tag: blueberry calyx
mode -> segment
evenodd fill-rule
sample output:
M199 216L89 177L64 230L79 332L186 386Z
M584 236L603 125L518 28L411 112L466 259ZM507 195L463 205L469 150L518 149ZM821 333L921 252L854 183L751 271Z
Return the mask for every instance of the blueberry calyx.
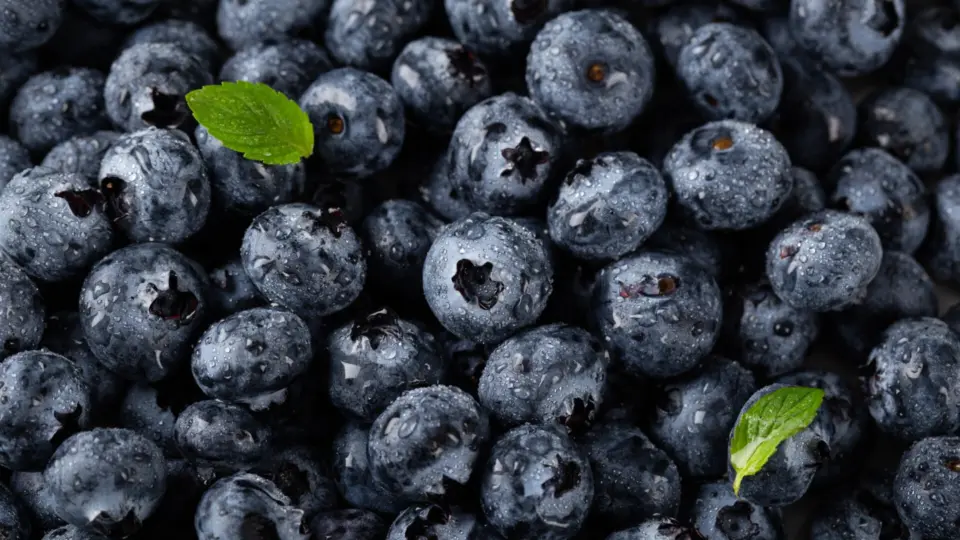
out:
M447 51L447 56L450 63L450 70L453 75L462 77L468 82L469 86L474 87L477 81L482 80L487 74L485 67L477 61L476 56L465 48L461 46Z
M733 504L722 508L718 511L715 521L715 526L729 538L751 538L760 534L760 529L758 524L754 523L751 519L753 511L753 507L745 501L739 500Z
M419 510L416 516L406 529L404 536L406 540L439 540L437 536L433 531L434 526L446 524L449 520L449 513L444 510L438 505L432 504Z
M152 87L151 92L151 97L154 107L152 110L144 111L141 115L141 119L148 124L160 128L176 128L182 125L189 114L185 99L182 95L170 94L166 94Z
M319 213L308 211L303 212L303 217L311 221L310 234L317 234L321 229L325 228L331 232L335 238L339 238L348 225L342 212L339 208L330 208L325 211L321 210Z
M129 208L124 197L124 193L126 186L126 182L121 179L116 177L108 176L101 180L100 185L100 190L106 202L106 211L113 221L118 221L124 218L128 214Z
M374 350L378 349L385 337L392 337L398 341L401 337L401 331L398 321L397 315L389 308L383 308L369 314L361 320L357 319L352 326L350 337L355 342L362 338L366 338Z
M575 166L567 175L564 182L567 185L571 185L578 176L586 178L590 176L595 165L595 161L592 159L579 159Z
M619 296L625 299L638 296L653 297L669 296L676 292L680 285L680 277L668 274L660 274L656 276L644 275L637 283L631 284L625 284L619 281L620 289Z
M581 471L580 467L576 462L565 460L558 454L556 457L556 463L550 465L554 472L550 478L543 482L542 487L545 489L551 489L555 497L559 497L576 488L579 484L581 480Z
M527 24L535 22L546 10L547 6L547 0L513 0L511 3L511 11L516 21L521 24Z
M498 300L498 296L504 289L504 284L489 277L494 266L488 262L482 265L475 265L471 260L463 259L457 262L456 272L452 279L455 290L461 294L466 301L471 302L475 301L481 309L488 310L494 307Z
M575 398L566 415L562 415L557 418L557 423L565 426L570 433L578 434L587 430L592 423L596 410L595 403L591 396L585 399Z
M199 300L196 295L189 291L178 291L178 278L175 272L170 271L168 278L168 286L166 290L160 291L149 307L149 313L165 320L176 322L178 326L189 322L195 315L199 306Z
M502 157L508 162L506 167L501 173L502 177L509 176L512 172L517 171L520 176L521 182L535 178L536 174L536 169L538 166L549 162L549 153L545 151L535 149L528 137L523 137L516 147L503 149L501 153Z
M305 473L293 463L285 461L279 465L274 473L270 475L269 479L275 483L280 490L294 501L299 501L302 497L310 492L310 485Z
M55 197L64 199L74 216L82 218L89 216L95 208L100 207L102 208L106 201L104 196L98 189L87 189L85 190L73 190L61 191L54 194Z
M898 28L900 18L893 0L872 0L873 7L871 16L864 22L867 26L875 30L884 36L888 36Z
M946 467L954 472L960 472L960 459L953 459L946 462Z

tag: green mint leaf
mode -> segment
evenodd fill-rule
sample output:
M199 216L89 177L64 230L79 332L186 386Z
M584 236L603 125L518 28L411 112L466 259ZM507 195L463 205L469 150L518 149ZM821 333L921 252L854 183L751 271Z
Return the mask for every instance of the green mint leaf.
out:
M763 396L742 415L735 426L730 448L730 460L736 474L733 485L734 493L738 494L741 483L744 478L758 473L775 452L781 443L805 429L815 418L823 400L824 393L823 389L790 386L781 388Z
M186 94L186 101L198 123L227 148L242 153L245 158L273 165L279 165L296 163L312 154L314 143L314 131L308 116L295 102L264 84L239 81L206 86Z

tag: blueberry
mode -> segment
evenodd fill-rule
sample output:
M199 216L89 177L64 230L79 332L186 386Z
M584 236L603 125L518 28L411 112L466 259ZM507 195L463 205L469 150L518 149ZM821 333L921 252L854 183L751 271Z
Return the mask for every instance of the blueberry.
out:
M837 498L831 498L825 501L813 516L811 524L811 538L826 540L847 540L853 538L865 540L906 540L919 537L912 535L900 521L894 510L879 506L869 497L860 492L856 492Z
M104 98L107 114L114 125L125 131L136 131L150 126L176 128L185 123L190 115L184 97L187 92L211 83L212 77L201 59L177 45L169 43L140 43L126 49L113 61L104 88Z
M612 11L598 10L583 10L562 14L548 22L533 41L527 58L526 83L532 98L546 110L570 125L589 130L622 131L638 117L652 97L655 78L653 55L640 32L624 18Z
M221 54L219 45L207 32L203 27L196 23L191 21L175 19L168 19L141 27L132 33L126 40L124 44L124 49L143 43L167 43L177 45L183 50L195 56L203 62L204 69L208 72L213 72L219 66ZM152 3L156 0L132 0L137 2Z
M492 95L492 82L486 66L483 61L458 42L446 38L424 37L409 42L398 55L392 67L391 82L407 111L417 122L428 130L444 133L451 131L466 110Z
M951 434L960 429L960 406L952 400L946 400L944 394L956 391L960 384L958 365L960 361L960 338L941 320L926 317L901 320L893 324L885 331L879 344L871 351L865 370L865 384L870 414L882 432L907 441L915 441L924 437Z
M656 390L657 398L655 408L646 431L657 445L670 455L685 478L708 478L721 476L726 472L727 439L742 406L757 388L754 375L737 363L718 356L708 356L701 367L679 378L664 382Z
M4 51L1 56L23 52L35 49L49 41L61 24L63 17L66 3L61 0L43 0L39 1L25 0L4 0L0 5L0 11L4 12L4 16L0 21L0 51Z
M696 529L682 524L672 517L654 517L637 526L614 533L607 537L606 540L702 540L702 536Z
M310 528L315 539L324 540L382 540L387 535L387 525L376 513L365 510L355 509L343 509L318 514L310 523Z
M518 330L534 323L545 307L552 290L553 268L543 244L528 230L509 219L476 213L443 229L429 250L424 264L423 277L424 294L434 314L445 328L459 337L482 343L493 343L501 341Z
M105 535L128 536L138 530L142 522L153 512L166 490L166 468L161 451L151 441L130 430L115 428L99 428L78 433L65 440L53 455L43 474L57 514L69 524L88 528Z
M219 2L216 17L216 24L219 36L235 51L255 44L282 41L286 38L296 37L306 39L318 37L318 28L324 28L330 0L223 0Z
M403 498L414 500L451 495L450 491L465 485L469 481L479 455L491 435L486 413L473 398L457 387L436 385L407 391L388 406L373 423L370 429L367 451L371 472L375 480Z
M331 402L342 412L370 423L405 391L417 387L440 383L444 378L446 370L433 336L415 324L399 318L389 307L366 312L352 322L334 330L328 338L327 347L329 354L329 393Z
M699 0L695 1L676 2L661 13L654 16L650 22L648 31L654 44L658 47L661 54L671 68L675 68L682 49L690 39L696 30L707 24L723 22L738 23L742 22L739 13L727 3L715 0Z
M504 434L494 445L482 476L481 501L486 518L500 533L509 538L535 538L543 540L565 540L577 534L585 520L594 498L594 475L586 456L561 430L547 426L523 425Z
M332 446L332 469L340 492L343 498L349 505L383 514L397 514L406 507L405 501L389 491L373 479L367 452L369 437L369 427L353 422L348 422L334 438Z
M690 132L674 146L664 161L663 172L676 197L677 202L696 224L705 229L722 229L741 230L759 225L774 215L789 195L792 185L789 156L785 150L769 132L746 123L730 120L709 123Z
M677 62L677 74L698 109L709 120L733 119L745 122L758 123L769 117L775 110L780 100L784 84L782 71L775 52L755 30L728 23L711 23L702 26L696 30L681 50Z
M592 299L592 317L615 361L632 374L658 378L674 376L690 370L713 348L719 334L722 316L721 293L712 276L700 266L684 256L669 252L642 251L611 264L603 269L598 276Z
M343 309L353 302L363 289L366 273L366 263L357 234L343 221L343 216L339 209L322 209L303 203L294 203L272 207L254 219L244 235L241 256L245 271L264 297L285 307L304 318L328 315Z
M184 458L201 466L229 471L244 470L255 465L268 455L272 434L269 427L262 423L243 407L214 400L205 400L196 402L184 409L177 418L175 426L175 440L177 447Z
M6 486L0 484L0 531L10 540L27 540L31 538L32 527L29 516L24 509L20 501L18 501Z
M720 481L701 485L698 489L691 511L690 519L705 540L782 540L786 538L780 513L777 509L764 507L739 498L734 494L729 482Z
M102 22L114 25L133 25L145 20L155 11L162 0L76 0L76 5L94 18Z
M960 88L956 84L956 74L960 67L960 16L957 11L959 7L932 5L912 16L903 37L902 55L904 58L901 76L903 84L923 92L938 102L948 104L960 101Z
M930 219L930 210L926 189L921 181L907 166L885 151L877 148L867 148L850 152L834 165L825 182L834 188L829 200L836 208L866 217L879 235L884 248L911 253L919 247L927 233Z
M666 216L668 195L666 185L658 170L646 160L631 152L602 153L591 159L581 159L565 178L556 199L548 208L547 215L551 239L578 258L586 260L601 260L615 259L636 249L659 228Z
M894 496L898 512L905 525L914 533L931 540L946 540L956 538L960 535L960 493L956 480L960 469L960 437L929 437L914 444L901 458L894 486Z
M792 34L800 46L814 59L842 76L863 75L877 70L890 59L902 36L905 22L905 5L903 0L872 0L868 2L857 0L840 0L829 2L818 0L793 0L790 5L789 23Z
M294 506L289 498L272 482L254 474L241 473L216 481L203 495L195 515L195 530L198 540L217 540L251 538L274 538L278 540L310 540L311 536L302 510Z
M451 27L457 39L468 48L484 56L507 57L513 54L522 53L524 46L533 40L536 34L545 23L559 14L572 9L575 0L506 0L492 3L481 10L477 10L477 4L472 0L444 0L445 10Z
M44 322L46 311L44 300L36 286L22 269L4 257L0 257L0 305L7 307L0 311L0 361L21 351L28 351L36 348L40 342L44 331Z
M686 257L716 279L720 277L722 266L723 255L720 246L715 238L709 233L697 228L670 222L665 222L645 241L644 248L659 251L670 251Z
M450 508L434 504L416 504L406 509L394 520L385 536L385 540L407 540L411 538L434 538L448 540L501 540L501 536L489 526L473 515L458 508Z
M881 147L917 173L935 173L943 167L949 152L950 140L946 122L939 108L926 94L914 89L893 87L875 91L860 106L858 135L864 145Z
M19 508L26 510L32 519L32 523L41 530L50 530L62 526L65 522L56 515L56 511L49 493L49 487L44 481L44 475L42 471L16 471L11 474L8 484L11 492L20 503ZM0 499L3 499L2 489L0 489Z
M59 312L48 316L40 347L64 356L76 364L90 389L91 413L95 420L101 421L115 410L125 391L125 382L118 376L100 364L86 343L79 315L75 312Z
M205 223L210 205L211 189L203 159L184 132L173 130L148 128L144 130L121 135L107 152L103 159L98 177L102 194L106 200L108 213L113 216L116 226L135 242L158 242L179 243L198 232Z
M825 210L811 214L795 222L779 233L769 246L766 253L766 275L775 294L782 300L795 308L808 311L831 311L845 308L861 300L865 295L869 284L877 274L881 265L882 249L880 238L868 221L862 217L830 210Z
M676 465L665 452L651 443L639 428L627 424L613 423L603 423L586 433L580 446L589 460L594 479L595 493L590 515L593 522L609 529L617 529L631 526L655 516L675 516L679 511L681 491L681 477Z
M121 134L113 131L98 131L91 134L74 136L54 146L46 155L41 163L43 167L57 170L63 172L80 174L92 180L96 180L103 157Z
M0 192L15 175L32 166L32 161L28 150L18 141L4 135L0 135Z
M240 311L256 307L262 302L259 292L244 270L242 262L239 258L235 258L222 265L215 268L209 272L210 287L208 291L208 299L211 310L215 315L222 316L230 315Z
M137 383L129 386L120 408L118 422L121 427L133 430L153 441L167 456L180 456L180 450L176 447L175 432L175 424L178 414L183 411L181 407L174 407L166 401L167 393L160 389L145 383Z
M478 393L480 402L502 425L513 426L525 423L556 424L563 426L570 433L581 434L589 428L603 402L606 387L608 356L598 341L585 330L563 324L550 324L521 332L503 342L490 354L479 381Z
M111 221L104 211L103 197L86 177L72 173L63 173L40 167L26 170L12 179L0 195L0 249L34 278L46 281L59 281L78 276L110 251L114 237Z
M304 92L299 101L301 107L308 115L314 127L316 144L314 151L329 172L364 177L383 170L395 160L404 141L405 131L403 107L396 92L389 83L375 75L352 68L340 68L321 74Z
M72 525L66 525L47 532L41 540L109 540L105 536L93 531Z
M932 216L928 236L917 256L918 260L923 264L934 280L960 283L960 210L960 175L950 175L940 180L934 189Z
M339 63L370 71L378 71L388 67L403 47L427 22L435 6L436 0L365 0L358 3L354 0L333 0L326 25L324 44L331 54Z
M337 505L337 490L331 480L324 475L321 462L313 450L304 446L292 446L274 453L254 469L255 473L273 482L283 493L289 497L294 505L304 511L305 518L311 519L319 513L333 510Z
M273 43L259 43L253 44L238 51L224 63L218 77L220 81L243 81L263 83L295 100L301 95L320 74L330 70L333 66L326 53L317 45L310 41L298 39L292 39Z
M207 311L205 299L206 279L201 269L193 262L166 245L149 243L133 245L114 252L97 263L87 276L80 292L80 317L87 344L102 364L127 380L155 382L178 370L187 361L197 330Z

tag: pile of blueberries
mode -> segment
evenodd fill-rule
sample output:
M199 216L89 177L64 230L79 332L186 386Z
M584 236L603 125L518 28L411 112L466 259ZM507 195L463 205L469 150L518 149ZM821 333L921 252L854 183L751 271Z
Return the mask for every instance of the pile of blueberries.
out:
M0 0L0 539L14 540L960 540L960 305L941 311L935 284L960 286L960 178L951 139L960 102L960 1L838 0ZM295 165L263 165L229 149L194 121L184 95L202 86L236 80L265 83L299 103L316 131L313 156ZM822 388L826 396L812 424L782 443L768 462L734 494L728 447L734 422L758 399L785 385Z

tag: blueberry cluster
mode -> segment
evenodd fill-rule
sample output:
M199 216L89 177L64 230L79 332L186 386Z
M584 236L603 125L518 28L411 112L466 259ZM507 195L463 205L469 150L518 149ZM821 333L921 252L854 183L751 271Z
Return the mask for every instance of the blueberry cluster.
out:
M960 303L941 313L941 302L960 286L960 176L956 120L960 111L960 1L940 0L0 0L0 540L960 540ZM266 84L297 104L313 124L314 153L299 163L271 165L247 159L192 116L187 93L227 80ZM756 402L788 385L822 389L824 401L810 424L781 443L760 470L732 489L731 432Z

